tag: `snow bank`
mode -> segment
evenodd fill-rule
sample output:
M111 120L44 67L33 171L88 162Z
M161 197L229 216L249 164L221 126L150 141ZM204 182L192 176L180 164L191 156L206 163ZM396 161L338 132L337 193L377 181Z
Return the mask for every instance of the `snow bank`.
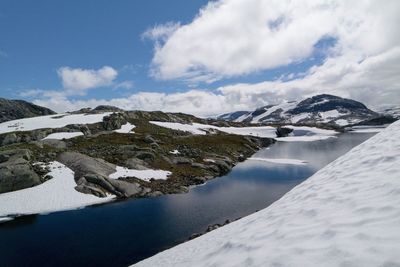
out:
M113 196L109 196L105 198L100 198L92 195L80 193L73 188L77 185L74 180L74 172L59 162L51 162L50 165L51 170L50 174L53 178L37 186L12 192L0 194L0 221L5 219L9 215L33 214L42 213L73 209L99 203L107 202L112 200Z
M55 139L59 140L66 139L70 139L78 136L82 136L85 135L81 132L57 132L59 133L54 133L49 135L44 138L43 139L43 140L50 139Z
M151 169L143 170L128 169L128 168L117 166L116 168L116 172L109 175L109 178L114 179L116 179L126 177L135 177L145 181L149 181L151 178L155 179L159 179L166 180L171 173L172 172L161 170L155 170Z
M307 180L293 189L275 203L263 210L195 239L163 252L136 265L139 266L308 266L400 266L400 122L396 122L383 131L323 168Z
M29 131L38 129L49 128L59 128L64 127L71 124L91 124L103 121L103 117L107 116L111 114L111 112L100 114L60 114L28 118L10 121L0 123L0 134L5 133L17 131Z
M120 129L115 130L115 132L120 133L134 133L133 129L136 127L136 126L128 122L126 124L122 125Z

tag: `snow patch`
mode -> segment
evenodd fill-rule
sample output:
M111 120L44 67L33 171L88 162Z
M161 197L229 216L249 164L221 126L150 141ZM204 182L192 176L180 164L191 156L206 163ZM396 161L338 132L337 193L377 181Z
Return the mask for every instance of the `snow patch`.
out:
M113 196L108 196L104 198L100 198L93 195L80 193L74 189L76 185L74 178L74 172L61 163L54 161L49 166L51 170L49 175L53 176L53 178L37 186L16 191L0 194L0 217L28 214L47 213L57 211L73 209L79 208L90 205L112 201Z
M336 124L340 126L345 126L349 124L349 122L347 120L343 119L339 119L335 121Z
M193 134L201 135L205 135L209 130L216 130L231 134L244 135L249 135L253 136L266 137L274 138L276 136L275 131L277 130L273 127L268 126L256 127L219 127L211 125L201 124L197 123L187 124L175 123L167 122L149 121L152 123L162 127L189 132Z
M134 133L133 129L136 127L136 126L128 122L126 124L122 125L120 129L115 130L115 132L120 133Z
M61 140L64 139L70 139L78 136L82 136L85 135L81 132L59 132L57 133L53 133L49 135L42 139L42 140L51 139Z
M181 153L177 150L171 150L173 151L169 151L169 153L174 155L178 155Z
M161 170L152 170L154 169L140 170L130 169L123 167L117 166L116 168L116 172L109 175L109 178L114 179L129 177L135 177L142 180L146 181L150 181L151 178L155 179L166 180L171 173L172 172Z
M105 116L111 115L111 111L107 113L99 114L60 114L27 118L0 123L0 134L18 131L29 131L38 129L51 128L61 128L71 124L91 124L101 122Z
M352 266L400 266L400 260L400 120L331 163L297 186L277 201L265 209L192 240L160 253L135 265L137 266L270 266Z

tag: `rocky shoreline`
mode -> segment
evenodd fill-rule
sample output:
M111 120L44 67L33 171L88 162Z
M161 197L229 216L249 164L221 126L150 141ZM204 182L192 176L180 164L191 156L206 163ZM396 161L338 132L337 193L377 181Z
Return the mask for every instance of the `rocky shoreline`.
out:
M196 122L227 126L231 123L206 120L183 114L171 114L159 112L148 112L135 111L131 112L118 112L105 117L102 122L82 125L70 125L57 129L43 129L31 131L7 133L0 135L0 193L13 191L37 185L51 178L47 174L46 168L37 167L37 162L47 163L53 161L57 161L65 165L75 173L76 190L82 193L94 195L98 197L104 197L109 193L121 199L126 198L150 197L165 194L186 192L190 186L204 183L208 180L226 174L239 162L243 161L260 149L273 143L275 139L235 135L215 131L209 134L198 136L186 132L163 128L148 122L152 120L186 123ZM115 179L108 178L110 174L114 172L117 166L140 170L149 169L170 171L171 175L165 180L152 179L148 181L144 181L134 176ZM74 132L81 131L84 136L61 140L41 140L50 133L59 132ZM129 133L125 134L114 132L127 122L136 126L134 134Z

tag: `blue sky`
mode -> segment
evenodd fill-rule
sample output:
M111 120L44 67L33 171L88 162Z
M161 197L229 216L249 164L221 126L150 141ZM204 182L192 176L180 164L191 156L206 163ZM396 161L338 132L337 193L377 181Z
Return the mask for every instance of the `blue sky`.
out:
M367 34L364 28L346 29L348 22L341 23L341 18L352 15L334 6L322 7L308 3L300 7L293 7L287 1L249 0L245 6L240 0L223 0L209 3L203 0L186 1L182 0L116 1L95 0L75 1L58 1L44 0L38 1L0 0L0 96L8 98L23 98L61 111L107 103L134 109L181 111L205 115L239 109L253 109L260 105L299 98L322 92L333 93L366 101L364 89L369 80L360 85L353 80L342 82L346 76L344 62L359 64L373 56L381 55L398 47L397 40L378 45L375 50L356 53L363 46L350 48L346 30L359 35ZM99 77L97 71L107 66L116 73L84 87L85 81L79 81L78 88L71 89L67 79L60 71L63 67L71 70L70 79L81 79L80 72ZM388 20L380 23L387 28L390 19L387 9L376 10L376 18L389 16ZM391 98L398 88L392 86L394 81L387 81L391 87L387 99ZM334 60L340 68L327 70L329 62ZM360 6L359 10L367 12L371 7ZM323 21L325 17L332 19L334 23ZM338 72L327 78L327 73ZM382 39L389 39L389 32ZM312 14L308 17L304 19L304 14ZM295 8L296 15L289 8ZM337 83L332 82L333 77L337 79ZM351 92L352 87L359 88Z
M165 90L173 90L178 88L176 84L167 82L159 83L148 77L148 69L152 56L152 42L142 40L141 35L147 28L166 21L178 21L189 22L197 12L199 8L207 2L198 0L190 1L179 0L163 1L130 1L126 0L116 1L95 0L85 1L55 1L51 0L37 1L27 1L1 0L0 5L0 30L1 34L0 49L5 55L0 58L0 72L2 77L0 80L1 96L14 98L18 96L18 91L37 88L46 89L56 89L61 87L56 71L63 66L68 66L72 68L97 69L105 65L111 66L120 71L119 80L133 80L136 89L156 91ZM111 98L118 94L130 93L125 91L119 92L104 88L86 96Z

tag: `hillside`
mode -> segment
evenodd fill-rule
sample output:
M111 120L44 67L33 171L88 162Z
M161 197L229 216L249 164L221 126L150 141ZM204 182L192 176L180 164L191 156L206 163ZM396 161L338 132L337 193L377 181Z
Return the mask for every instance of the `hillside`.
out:
M33 117L47 115L55 114L55 112L47 108L35 105L31 103L21 100L11 100L0 98L0 123L3 122L17 119Z
M328 165L289 192L279 200L265 209L192 240L158 254L135 265L136 266L289 266L400 266L400 182L399 178L400 168L400 122L395 122L386 129Z

